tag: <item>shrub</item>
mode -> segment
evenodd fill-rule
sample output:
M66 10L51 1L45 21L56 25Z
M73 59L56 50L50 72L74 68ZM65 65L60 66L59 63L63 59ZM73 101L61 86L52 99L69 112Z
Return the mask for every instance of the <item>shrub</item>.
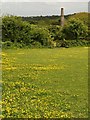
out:
M16 42L21 43L27 44L27 41L30 42L30 33L31 27L29 23L27 22L23 22L21 18L14 16L5 16L2 20L2 40L3 42L8 41L15 43L18 43Z
M56 25L53 25L48 28L52 37L54 40L54 41L59 40L60 40L64 37L63 36L62 28L58 25L54 26Z
M62 31L65 35L65 39L70 39L79 40L80 37L83 37L85 39L87 37L88 33L88 28L82 21L74 19L70 19L65 26L64 26Z
M44 46L50 46L51 42L50 41L54 40L52 39L48 29L46 28L40 27L36 25L32 25L25 21L22 21L22 19L18 17L14 16L5 16L2 20L2 41L4 42L9 41L13 43L14 43L14 47L16 45L18 47L23 47L23 45L29 46L29 47L34 45L35 42L35 46L38 47L38 46L41 47L41 45Z
M41 43L41 45L46 46L48 46L52 43L50 41L54 40L52 39L50 34L48 30L48 29L36 26L37 25L32 25L31 29L31 33L29 34L31 34L31 38L29 38L33 41L35 41Z
M40 42L35 41L31 44L33 45L28 46L31 47L41 48L42 46Z
M2 42L2 48L9 48L13 46L13 43L10 41L4 41L6 42Z
M82 46L89 46L90 45L89 41L85 40L77 40L79 41L75 40L66 40L66 45L69 47Z

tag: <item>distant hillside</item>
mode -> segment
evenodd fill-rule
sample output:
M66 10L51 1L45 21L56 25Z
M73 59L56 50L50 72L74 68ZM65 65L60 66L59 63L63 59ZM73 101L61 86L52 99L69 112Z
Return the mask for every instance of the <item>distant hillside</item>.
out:
M22 17L23 20L27 21L31 24L37 24L41 26L55 25L60 25L60 16L56 15L52 15L54 16L43 16L29 17ZM65 19L66 21L72 18L80 19L81 20L86 24L88 24L88 13L86 12L82 12L80 13L75 13L73 14L65 15Z
M86 24L88 24L88 17L89 13L85 12L79 12L81 13L76 13L68 17L68 19L75 18L75 19L79 19L85 23Z
M42 26L43 25L47 26L50 25L60 25L60 16L56 15L52 15L54 16L42 16L28 17L22 17L23 20L27 21L31 24L37 24ZM65 19L66 19L71 16L73 15L65 15Z

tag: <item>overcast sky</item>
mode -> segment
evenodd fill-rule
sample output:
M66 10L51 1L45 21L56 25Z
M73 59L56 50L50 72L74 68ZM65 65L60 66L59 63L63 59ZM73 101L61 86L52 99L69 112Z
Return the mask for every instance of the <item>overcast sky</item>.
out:
M12 0L2 0L2 6L1 4L2 10L2 14L9 14L21 16L38 16L43 15L41 16L52 15L60 15L60 8L63 7L64 7L64 10L65 14L70 14L80 12L88 12L88 0L83 0L83 2L80 1L82 0L78 0L78 2L75 0L72 1L74 2L70 2L70 0L65 0L63 1L65 2L60 2L60 0L48 0L49 2L42 0L42 2L37 2L38 1L36 0L18 0L18 3L17 0L13 0L13 2L10 1ZM30 2L32 1L36 1L36 2ZM67 2L64 1L69 1Z
M2 2L62 2L62 0L0 0ZM63 0L63 2L89 2L90 0Z

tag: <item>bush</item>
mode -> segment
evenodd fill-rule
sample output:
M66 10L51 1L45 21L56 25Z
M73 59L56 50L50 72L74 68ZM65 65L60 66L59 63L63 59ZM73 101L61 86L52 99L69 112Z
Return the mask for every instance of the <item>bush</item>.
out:
M85 39L88 35L88 28L82 21L74 19L70 19L65 26L64 26L62 31L65 35L65 39L70 39L79 40L80 37L83 37Z
M42 48L42 46L40 42L35 41L31 44L33 45L28 46L31 47Z
M67 47L71 47L82 46L89 46L90 45L89 41L85 40L77 40L79 41L75 40L65 40L67 41L66 44L65 48L66 47L69 46Z
M54 40L52 39L50 34L47 28L37 27L39 26L34 25L33 24L31 28L31 32L30 35L31 33L31 38L29 38L33 41L35 41L41 43L42 46L48 46L52 43L50 42ZM32 43L33 43L33 42L32 41Z
M24 46L22 45L30 46L28 47L33 46L35 45L37 47L46 46L50 46L50 44L53 39L52 39L48 29L46 28L40 27L36 25L32 25L25 21L22 21L22 19L18 17L14 16L5 16L2 20L2 41L4 42L9 41L13 43L14 43L14 47L16 44L16 46L21 48L22 47Z
M13 45L14 44L10 41L5 41L7 42L2 42L2 48L11 48Z
M9 41L14 43L18 43L16 42L23 44L21 43L27 44L27 42L30 42L30 33L31 27L29 23L27 22L23 22L21 18L14 16L5 16L2 20L2 41L4 42Z
M53 25L48 28L52 37L54 40L54 41L59 40L60 40L64 37L63 36L62 28L58 25L54 26L56 25Z

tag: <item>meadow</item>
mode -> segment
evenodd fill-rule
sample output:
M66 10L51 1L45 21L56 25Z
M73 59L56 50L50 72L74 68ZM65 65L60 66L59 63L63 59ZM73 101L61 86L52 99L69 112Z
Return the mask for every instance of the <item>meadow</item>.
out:
M3 49L2 52L2 79L3 83L2 96L2 114L4 118L87 118L88 116L88 48L86 47L75 47L71 48L58 48L50 49L46 48L40 49Z

